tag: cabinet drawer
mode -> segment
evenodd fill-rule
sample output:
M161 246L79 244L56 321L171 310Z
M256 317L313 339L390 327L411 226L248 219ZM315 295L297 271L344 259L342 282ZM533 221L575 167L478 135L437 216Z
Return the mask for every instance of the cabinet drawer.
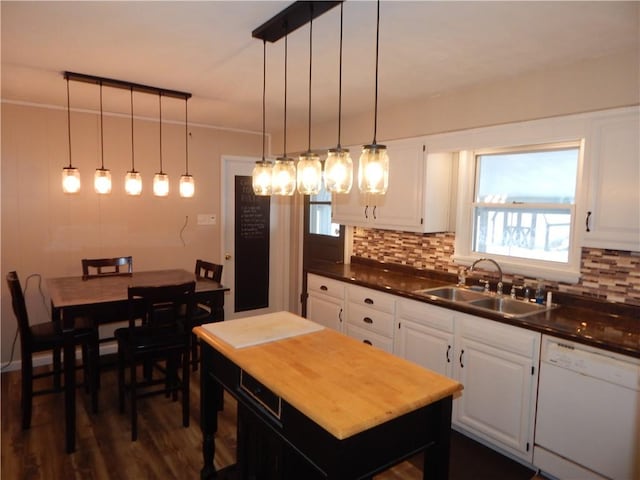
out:
M376 332L389 338L393 338L394 320L393 315L388 313L378 311L378 310L357 304L349 303L348 308L348 315L347 320L350 324L369 331Z
M454 329L454 312L451 310L427 304L422 302L403 299L397 302L397 316L400 321L407 319L419 324L440 330L449 333L453 333Z
M345 283L325 277L312 274L308 274L307 279L307 288L308 292L314 292L340 299L344 299L345 293Z
M348 299L350 303L373 308L379 311L394 314L395 301L394 297L388 294L365 288L349 285L347 287Z
M539 357L539 353L541 338L540 333L509 325L503 324L490 320L466 314L460 314L456 324L462 337L475 340L491 346L505 352L510 352L531 359L535 359Z
M393 343L391 339L370 331L363 329L351 324L346 324L346 331L347 335L368 345L371 345L393 354Z

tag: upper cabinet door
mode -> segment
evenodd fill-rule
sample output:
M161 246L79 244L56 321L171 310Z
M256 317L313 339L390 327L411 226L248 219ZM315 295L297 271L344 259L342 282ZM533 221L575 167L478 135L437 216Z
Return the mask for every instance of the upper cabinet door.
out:
M588 163L587 167L589 190L584 222L581 226L583 246L623 250L640 251L640 109L636 108L614 115L601 117L593 120L591 131L585 146Z
M349 195L334 194L332 198L333 214L333 222L346 225L414 232L439 232L448 230L452 161L451 153L430 156L421 138L399 141L385 142L390 160L389 187L386 195L365 195L360 193L357 183L359 149L351 149L352 153L357 152L353 157L354 165L354 185Z

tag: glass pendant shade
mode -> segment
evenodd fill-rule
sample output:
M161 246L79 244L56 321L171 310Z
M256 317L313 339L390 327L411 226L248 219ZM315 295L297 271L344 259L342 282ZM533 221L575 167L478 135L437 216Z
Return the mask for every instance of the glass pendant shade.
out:
M111 175L110 170L102 168L96 169L94 177L94 188L97 194L107 194L111 193L112 186Z
M272 192L272 169L273 167L271 162L264 160L256 162L256 163L252 172L252 185L254 194L260 196L269 196Z
M141 174L135 170L131 170L126 173L125 178L125 191L127 195L136 196L141 195L142 189L142 183Z
M162 197L168 196L169 192L169 178L167 174L161 172L154 175L153 184L153 192L155 196Z
M359 160L358 181L359 188L362 193L381 194L385 194L388 188L389 162L386 146L373 144L371 145L365 145Z
M337 149L330 149L325 164L324 174L325 188L332 193L349 193L352 187L353 179L353 162L348 149L335 148Z
M308 151L307 153L300 155L297 166L297 188L299 193L307 195L314 195L319 193L322 185L322 165L318 155Z
M193 176L188 174L185 174L181 176L179 184L179 193L182 198L190 198L194 196L195 190L195 185L194 181Z
M71 194L78 193L80 189L80 174L78 169L73 167L64 167L62 173L62 186L63 192Z
M290 196L294 194L296 189L296 169L295 162L292 158L286 157L277 158L273 167L272 180L272 194L283 196Z

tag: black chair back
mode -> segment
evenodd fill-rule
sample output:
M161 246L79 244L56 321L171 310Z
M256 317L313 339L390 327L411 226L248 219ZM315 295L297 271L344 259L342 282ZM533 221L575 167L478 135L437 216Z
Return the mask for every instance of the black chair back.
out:
M28 350L27 346L32 343L31 332L29 325L29 319L26 307L24 296L18 276L16 271L12 271L7 274L7 281L12 299L12 305L15 316L17 320L23 350Z
M132 256L124 256L124 257L90 259L82 259L83 280L109 275L131 275L133 271L133 264Z
M190 333L194 304L195 281L180 284L157 286L137 286L128 288L129 310L129 328L136 328L136 320L142 318L142 326L151 329L159 329L174 328L176 332Z
M221 282L222 271L223 269L223 265L213 263L198 259L196 262L195 270L195 274L197 278L204 278L213 280L219 283Z

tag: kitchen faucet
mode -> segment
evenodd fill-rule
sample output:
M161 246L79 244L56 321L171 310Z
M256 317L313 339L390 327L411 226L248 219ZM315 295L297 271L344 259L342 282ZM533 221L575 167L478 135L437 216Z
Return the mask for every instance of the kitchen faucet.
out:
M499 280L497 284L496 291L497 295L502 295L503 284L502 279L503 281L503 273L501 268L499 264L494 260L490 258L483 257L475 261L474 261L470 268L469 267L468 273L471 274L477 264L484 261L489 262L495 265L499 274ZM485 290L489 290L489 284L487 281L485 284Z

